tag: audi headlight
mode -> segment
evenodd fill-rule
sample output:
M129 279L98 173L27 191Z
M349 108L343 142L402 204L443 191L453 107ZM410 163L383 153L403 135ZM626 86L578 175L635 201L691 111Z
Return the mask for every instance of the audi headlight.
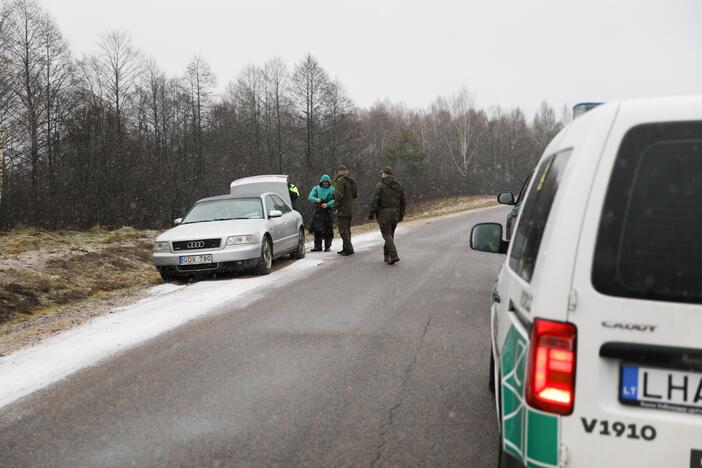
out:
M154 251L159 252L165 252L170 251L170 243L166 241L156 241L154 245Z
M245 235L241 235L231 236L227 238L226 242L226 246L249 244L255 243L254 235L250 234Z

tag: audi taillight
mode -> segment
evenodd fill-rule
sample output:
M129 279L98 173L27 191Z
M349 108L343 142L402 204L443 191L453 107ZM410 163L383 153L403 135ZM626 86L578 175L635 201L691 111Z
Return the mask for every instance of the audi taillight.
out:
M532 407L547 412L565 415L571 414L573 410L574 396L576 357L576 328L573 324L539 319L535 319L532 327L527 374L526 391L526 401Z

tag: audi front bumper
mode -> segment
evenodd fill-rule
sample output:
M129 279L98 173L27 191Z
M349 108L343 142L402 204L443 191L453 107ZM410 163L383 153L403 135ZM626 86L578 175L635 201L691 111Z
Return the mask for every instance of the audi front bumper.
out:
M222 249L210 250L205 249L173 252L154 252L153 257L154 265L160 270L176 273L191 273L201 271L211 271L232 270L238 265L243 265L259 258L261 253L261 243L243 245L226 247ZM204 264L195 264L181 265L180 257L189 256L199 256L202 255L212 255L212 263Z

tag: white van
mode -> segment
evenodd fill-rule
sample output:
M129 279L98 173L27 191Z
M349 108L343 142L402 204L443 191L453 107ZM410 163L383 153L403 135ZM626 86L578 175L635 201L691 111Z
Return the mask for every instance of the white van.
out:
M508 254L493 288L491 384L495 389L500 428L500 466L559 467L702 467L702 96L631 101L603 105L574 120L550 144L536 167L511 242L503 241L501 224L477 224L471 232L471 247L479 251ZM510 204L514 197L507 192L499 196L500 202Z

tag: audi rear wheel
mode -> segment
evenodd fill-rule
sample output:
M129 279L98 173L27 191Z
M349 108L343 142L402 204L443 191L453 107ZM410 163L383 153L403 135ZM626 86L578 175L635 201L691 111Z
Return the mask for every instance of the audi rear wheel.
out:
M304 229L300 229L298 239L297 251L290 256L294 259L301 259L305 258L306 253L305 248L305 236Z

